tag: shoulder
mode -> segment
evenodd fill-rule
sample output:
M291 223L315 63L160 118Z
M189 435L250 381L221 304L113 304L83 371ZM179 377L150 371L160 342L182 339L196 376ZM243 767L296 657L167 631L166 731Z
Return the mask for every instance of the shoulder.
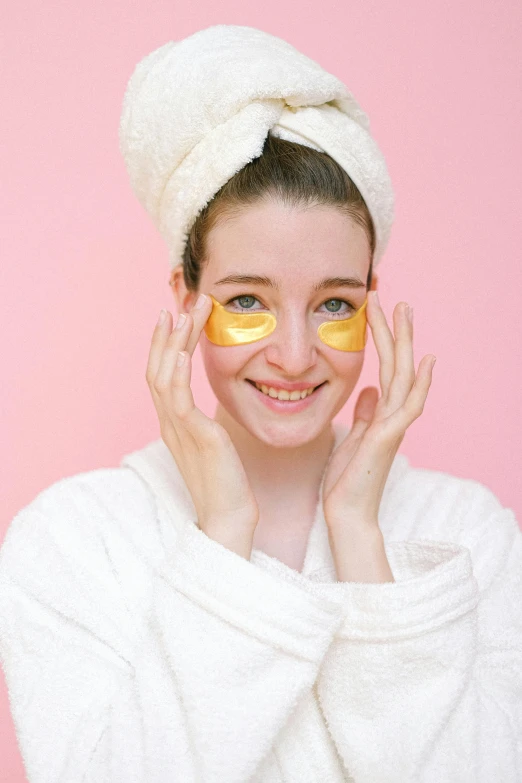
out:
M121 648L124 643L122 637L130 638L139 624L140 608L147 606L149 574L148 559L161 549L153 536L156 526L156 501L146 484L130 468L114 467L93 470L60 479L43 490L12 519L0 549L0 615L40 616L45 625L55 621L71 621L110 643Z
M155 513L155 500L147 486L132 470L126 467L111 467L97 469L80 473L60 479L38 493L32 501L18 511L8 527L0 552L0 562L10 554L12 549L23 541L24 549L29 550L31 545L38 546L38 541L47 537L58 540L63 551L73 554L76 544L80 539L84 544L88 538L95 538L98 533L107 530L111 523L128 525Z
M505 507L490 487L474 479L455 476L443 471L412 466L406 455L400 454L393 482L383 508L383 533L388 540L424 540L455 543L469 550L478 582L485 587L491 574L498 573L509 560L512 550L519 550L522 533L512 508Z
M475 479L460 477L438 470L413 466L409 458L402 454L397 454L392 477L389 503L395 509L403 509L408 517L419 523L427 519L433 529L451 522L452 529L458 534L462 522L472 514L489 515L505 508L499 499L489 487Z

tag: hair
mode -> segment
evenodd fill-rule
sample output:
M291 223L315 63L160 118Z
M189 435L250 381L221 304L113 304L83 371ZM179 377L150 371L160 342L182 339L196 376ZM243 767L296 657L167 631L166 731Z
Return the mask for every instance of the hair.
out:
M188 235L183 258L183 275L187 290L194 292L199 289L202 267L207 261L207 239L210 231L218 222L239 213L245 207L271 197L276 197L283 203L292 206L332 206L350 217L365 230L370 248L370 264L366 285L370 290L375 246L375 229L369 210L357 187L341 166L327 154L306 146L279 138L269 133L265 141L262 154L248 163L225 183L198 215Z

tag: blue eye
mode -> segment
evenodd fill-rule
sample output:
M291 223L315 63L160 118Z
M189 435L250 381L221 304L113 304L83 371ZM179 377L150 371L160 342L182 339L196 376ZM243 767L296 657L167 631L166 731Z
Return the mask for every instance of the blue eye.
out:
M256 297L249 295L240 295L232 299L225 303L225 306L234 305L233 309L237 312L258 312L258 310L253 311L252 307L253 301L259 301ZM235 301L239 302L239 306L235 306Z
M252 304L253 300L256 300L255 296L245 295L244 295L234 298L238 300L243 300L243 301L239 306L243 309L251 309ZM245 305L245 300L247 300L247 302ZM234 301L236 300L232 300L230 301Z
M334 303L339 303L337 309L327 309L327 313L335 318L343 319L348 317L353 312L358 309L350 303L344 300L335 298L326 300L323 304L328 306ZM253 309L253 304L255 301L260 302L254 295L240 295L226 302L226 306L231 305L238 302L238 306L235 307L236 312L259 312ZM341 310L339 309L339 305L342 306L343 304L347 306L347 309Z
M350 313L356 309L349 303L344 300L340 299L330 299L323 303L323 304L327 306L332 303L346 304L349 309L345 310L338 310L340 309L332 310L328 310L329 313L335 316L342 318L346 318Z

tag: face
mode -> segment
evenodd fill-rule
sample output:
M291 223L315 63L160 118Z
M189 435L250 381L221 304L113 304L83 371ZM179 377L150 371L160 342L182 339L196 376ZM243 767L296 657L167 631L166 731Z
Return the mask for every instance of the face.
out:
M270 200L246 208L233 217L217 224L208 236L208 262L203 269L199 291L210 294L232 313L271 312L278 323L273 332L260 340L247 344L222 346L212 343L202 331L199 343L209 382L222 409L257 439L277 447L297 447L317 438L342 408L358 381L364 361L364 351L340 351L320 341L317 330L322 322L348 318L363 305L367 296L366 283L370 262L370 248L364 229L347 216L332 207L295 208ZM280 401L256 389L256 383L277 389L283 386L299 385L300 389L315 388L314 392L298 402ZM180 309L189 309L197 295L189 294L178 279ZM255 276L273 281L273 286L257 282L223 281L237 275ZM347 286L333 280L319 290L313 290L326 278L353 278L353 286Z

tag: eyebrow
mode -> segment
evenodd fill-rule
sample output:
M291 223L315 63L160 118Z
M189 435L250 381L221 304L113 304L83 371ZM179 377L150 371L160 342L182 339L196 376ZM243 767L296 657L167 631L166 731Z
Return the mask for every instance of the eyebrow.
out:
M237 284L246 284L263 286L279 290L279 284L266 276L262 276L246 274L231 274L217 281L214 285ZM366 284L357 277L328 277L322 279L311 288L314 292L329 288L345 287L354 289L361 288L366 288Z

